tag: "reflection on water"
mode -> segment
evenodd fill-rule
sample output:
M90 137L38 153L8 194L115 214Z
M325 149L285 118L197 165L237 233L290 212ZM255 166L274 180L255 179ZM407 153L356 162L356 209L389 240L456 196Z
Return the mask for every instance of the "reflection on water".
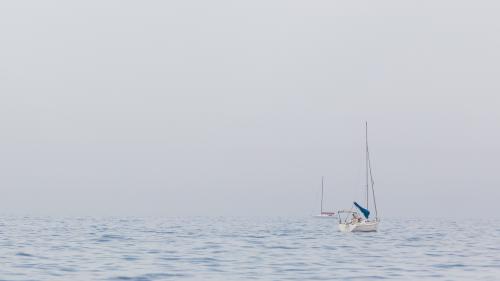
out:
M382 220L378 233L339 233L334 220L322 220L311 218L280 218L258 219L220 218L114 218L107 219L87 218L71 218L63 219L24 217L0 217L0 279L13 280L233 280L371 280L375 279L446 280L496 280L500 274L500 221L412 220Z

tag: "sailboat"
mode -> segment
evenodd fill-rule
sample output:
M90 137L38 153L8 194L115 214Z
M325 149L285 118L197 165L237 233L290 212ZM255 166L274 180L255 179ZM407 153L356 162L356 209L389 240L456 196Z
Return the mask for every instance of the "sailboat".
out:
M367 122L365 122L366 156L365 164L366 168L366 203L365 208L356 202L353 202L354 207L362 213L363 217L360 216L358 212L352 209L350 210L344 210L338 211L339 227L340 231L345 232L372 232L377 231L380 220L379 221L374 189L374 183L368 144L368 129ZM370 216L371 212L369 211L370 193L370 188L372 193L373 205L375 212L375 218L371 219Z
M315 217L320 218L336 218L335 213L336 212L333 212L323 211L323 204L324 186L324 177L322 177L321 186L321 198L320 209L320 213L316 215L315 216Z

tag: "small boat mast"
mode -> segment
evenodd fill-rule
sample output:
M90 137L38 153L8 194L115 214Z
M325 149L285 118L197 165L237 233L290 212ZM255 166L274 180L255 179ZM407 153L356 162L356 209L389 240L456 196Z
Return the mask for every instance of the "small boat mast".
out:
M321 179L321 197L320 210L320 214L324 213L323 212L323 202L324 186L324 176L322 176Z
M317 216L316 214L315 217L322 218L336 218L335 215L337 213L330 211L324 211L323 208L324 187L324 176L322 176L321 179L321 195L320 208L320 212Z

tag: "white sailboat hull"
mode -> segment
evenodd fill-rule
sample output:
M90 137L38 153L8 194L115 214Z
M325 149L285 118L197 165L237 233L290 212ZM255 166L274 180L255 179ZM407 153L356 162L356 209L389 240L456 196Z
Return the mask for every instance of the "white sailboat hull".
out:
M339 226L340 231L345 232L376 232L378 228L378 225L379 221L361 221L363 222L349 223L340 223Z

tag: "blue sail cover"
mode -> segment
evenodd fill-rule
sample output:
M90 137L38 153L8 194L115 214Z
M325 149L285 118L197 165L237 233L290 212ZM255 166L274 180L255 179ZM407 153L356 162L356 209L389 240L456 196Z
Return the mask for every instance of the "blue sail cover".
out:
M367 209L366 209L361 206L356 202L354 202L354 204L363 214L366 219L368 219L369 215L370 215L370 211Z

